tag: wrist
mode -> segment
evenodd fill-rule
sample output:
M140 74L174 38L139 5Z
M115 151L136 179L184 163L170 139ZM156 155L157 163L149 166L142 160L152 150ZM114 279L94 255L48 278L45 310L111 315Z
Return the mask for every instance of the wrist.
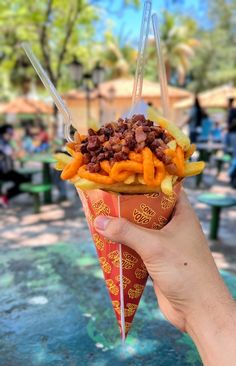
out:
M236 304L231 297L227 290L222 296L201 301L201 307L192 311L186 319L186 331L193 340L196 345L205 365L212 366L235 364L232 361L236 354L231 351L236 349L235 338L236 340ZM226 357L228 357L228 363L225 363Z
M197 278L194 289L192 292L189 303L187 304L185 316L186 324L186 329L197 328L204 327L205 324L210 322L214 320L214 324L217 325L218 321L221 322L221 319L224 319L225 310L229 311L235 308L235 303L228 289L218 271L219 270L205 272L207 271L201 271L201 278L199 275Z
M189 335L192 336L204 333L206 336L213 332L217 331L217 329L223 329L227 328L231 323L232 325L232 320L236 321L236 303L229 297L228 297L214 303L213 301L207 302L202 301L201 308L192 311L186 318L186 330Z

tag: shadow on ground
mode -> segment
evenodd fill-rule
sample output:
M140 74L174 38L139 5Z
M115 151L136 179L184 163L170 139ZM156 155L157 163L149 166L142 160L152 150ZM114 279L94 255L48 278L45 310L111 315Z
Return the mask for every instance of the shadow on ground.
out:
M9 250L1 249L1 256L0 287L1 291L0 314L1 318L0 337L0 365L5 366L53 366L75 366L79 365L98 366L137 366L141 365L150 366L156 365L163 366L199 366L201 363L190 339L176 330L165 321L156 305L156 301L150 282L146 289L125 347L121 346L116 322L97 261L95 251L86 228L78 230L77 244L59 243L57 245L28 248L17 248ZM223 274L232 292L236 295L236 278L228 273ZM81 230L86 234L81 236Z
M151 283L148 283L125 346L120 343L118 328L90 237L79 199L73 194L70 201L59 205L43 206L40 216L32 214L32 206L30 200L22 196L20 203L16 202L9 210L0 212L0 295L0 366L144 366L198 366L202 365L195 348L189 337L179 332L164 319L157 306ZM210 243L215 258L219 268L231 270L222 274L233 295L236 297L236 276L231 272L235 270L236 259L235 238L235 210L230 210L224 213L218 242ZM202 223L204 231L208 233L210 214L210 209L197 203L197 195L202 191L193 189L194 181L189 180L187 191L191 193L190 197Z

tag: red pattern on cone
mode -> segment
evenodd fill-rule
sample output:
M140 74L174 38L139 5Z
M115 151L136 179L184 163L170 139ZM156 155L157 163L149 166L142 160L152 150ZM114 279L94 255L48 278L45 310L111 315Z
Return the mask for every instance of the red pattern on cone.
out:
M175 187L175 193L170 197L166 196L162 193L157 193L141 195L120 195L113 193L100 190L92 190L84 192L78 189L78 192L82 201L87 220L97 252L99 260L101 266L117 320L122 334L121 306L120 295L120 244L111 242L96 232L93 224L95 217L102 215L127 218L129 221L147 228L156 229L161 229L168 221L173 211L181 185L180 184ZM148 278L148 274L145 266L139 255L130 248L122 244L122 263L123 285L125 336L127 336L137 309Z

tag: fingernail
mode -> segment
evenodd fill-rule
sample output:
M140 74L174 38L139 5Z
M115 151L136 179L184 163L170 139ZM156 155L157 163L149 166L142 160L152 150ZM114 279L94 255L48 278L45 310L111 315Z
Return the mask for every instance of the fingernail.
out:
M95 226L98 230L100 230L104 231L106 228L110 220L111 219L105 216L98 216L95 220L94 222Z

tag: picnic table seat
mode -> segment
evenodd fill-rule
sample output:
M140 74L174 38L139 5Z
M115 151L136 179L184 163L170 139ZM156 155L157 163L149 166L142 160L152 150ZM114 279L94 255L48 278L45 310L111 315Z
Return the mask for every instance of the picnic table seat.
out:
M23 192L28 193L32 195L34 199L34 213L39 213L41 204L40 201L40 194L43 193L48 192L52 189L52 185L50 184L38 184L26 183L22 183L20 186L20 190Z
M32 177L36 174L40 173L41 171L40 169L32 168L23 168L25 167L16 169L17 172L25 176L32 182ZM0 178L0 194L2 194L2 188L4 184L12 182L10 181L2 181Z
M220 216L222 209L231 207L236 206L236 198L229 196L221 194L211 193L205 193L198 196L198 201L207 205L211 207L211 216L210 229L209 238L212 240L217 240L218 236L218 232L220 223Z
M11 183L13 181L8 180L10 181L2 180L0 178L0 195L3 194L2 190L4 185L7 184Z
M31 182L33 177L36 173L37 174L41 173L41 170L36 168L21 167L15 170L17 171L17 172L25 176L26 176Z

